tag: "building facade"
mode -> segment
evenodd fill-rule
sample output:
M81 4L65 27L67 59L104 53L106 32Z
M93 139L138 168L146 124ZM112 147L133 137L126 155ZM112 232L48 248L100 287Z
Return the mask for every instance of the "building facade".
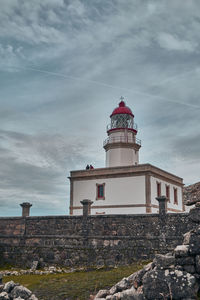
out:
M93 201L91 209L91 214L135 214L154 213L158 211L158 204L155 198L162 195L166 195L168 199L167 206L168 212L181 212L185 211L182 194L183 188L183 179L177 176L160 169L150 164L139 164L139 150L141 146L141 142L137 137L137 126L134 121L134 116L130 108L126 106L124 101L121 101L118 107L114 109L110 117L112 122L107 126L107 134L108 136L103 145L106 153L106 168L91 169L75 171L71 171L70 176L70 215L78 215L82 214L82 207L80 203L83 199L89 199Z

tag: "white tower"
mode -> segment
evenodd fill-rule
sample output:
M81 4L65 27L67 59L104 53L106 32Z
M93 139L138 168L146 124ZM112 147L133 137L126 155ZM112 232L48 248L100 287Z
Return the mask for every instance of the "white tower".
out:
M127 166L131 166L139 164L139 150L141 146L141 141L136 138L137 132L137 126L134 122L134 116L130 108L126 106L124 102L122 96L120 104L119 102L119 107L115 108L110 117L112 122L107 126L107 130L108 138L104 142L104 148L106 152L106 167Z

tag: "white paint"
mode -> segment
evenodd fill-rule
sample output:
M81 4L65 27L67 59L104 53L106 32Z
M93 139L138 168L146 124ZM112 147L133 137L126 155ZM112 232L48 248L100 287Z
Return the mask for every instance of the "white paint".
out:
M81 206L80 201L84 199L89 199L94 202L92 206L118 205L126 205L141 204L145 204L145 176L130 176L132 177L112 178L98 179L84 180L80 180L74 181L73 188L73 206ZM107 214L112 214L117 213L124 214L129 213L134 214L141 213L145 213L146 211L144 207L134 207L130 208L102 208L96 210L92 209L92 214L96 214L96 212L104 212ZM96 200L96 184L102 184L105 183L105 200ZM76 209L73 213L76 214ZM82 209L81 212L82 215Z
M138 151L136 151L132 148L115 148L113 149L109 149L106 153L106 167L125 166L138 164Z
M140 207L136 208L114 208L110 209L112 208L93 209L91 211L91 215L99 215L116 214L146 214L146 208L144 207ZM83 215L83 209L81 208L79 209L75 209L73 213L75 215ZM112 209L112 213L111 211Z
M169 185L170 189L170 202L167 203L167 207L170 208L182 211L182 188L179 186L175 184L172 184L168 182L155 177L152 177L151 175L151 203L157 205L158 205L158 201L155 199L157 196L157 182L160 182L161 184L161 195L165 195L166 197L166 185ZM177 188L177 193L178 205L176 204L174 204L174 188ZM153 212L158 209L152 209L152 213ZM170 213L170 210L169 211Z
M139 163L139 158L138 151L133 148L135 146L133 146L136 141L136 134L132 131L128 131L125 129L121 129L109 133L109 138L108 136L107 142L108 144L112 144L112 148L107 150L106 153L106 167L134 165ZM126 144L127 147L122 147L124 146L119 147L119 142Z

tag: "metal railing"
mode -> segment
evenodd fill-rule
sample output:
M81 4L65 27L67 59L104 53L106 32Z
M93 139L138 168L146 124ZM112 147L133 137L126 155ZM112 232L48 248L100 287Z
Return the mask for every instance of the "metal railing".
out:
M131 143L141 145L141 140L134 137L124 136L116 136L114 137L108 137L105 141L104 139L103 146L104 146L111 143L120 143L118 142L127 143Z
M138 127L136 123L132 124L134 125L129 125L129 124L125 127L121 127L111 125L113 124L108 124L106 128L108 130L106 131L113 129L123 129L121 128L126 129L133 129L137 131L138 129Z

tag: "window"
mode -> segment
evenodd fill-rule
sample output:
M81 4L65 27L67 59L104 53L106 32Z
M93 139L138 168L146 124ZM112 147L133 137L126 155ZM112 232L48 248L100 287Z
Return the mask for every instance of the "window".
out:
M168 185L166 185L166 197L169 202L170 202L170 186Z
M178 201L177 188L174 188L174 204L178 205Z
M160 197L161 195L161 183L159 182L157 182L157 197Z
M96 184L96 200L105 200L105 183L101 184Z

